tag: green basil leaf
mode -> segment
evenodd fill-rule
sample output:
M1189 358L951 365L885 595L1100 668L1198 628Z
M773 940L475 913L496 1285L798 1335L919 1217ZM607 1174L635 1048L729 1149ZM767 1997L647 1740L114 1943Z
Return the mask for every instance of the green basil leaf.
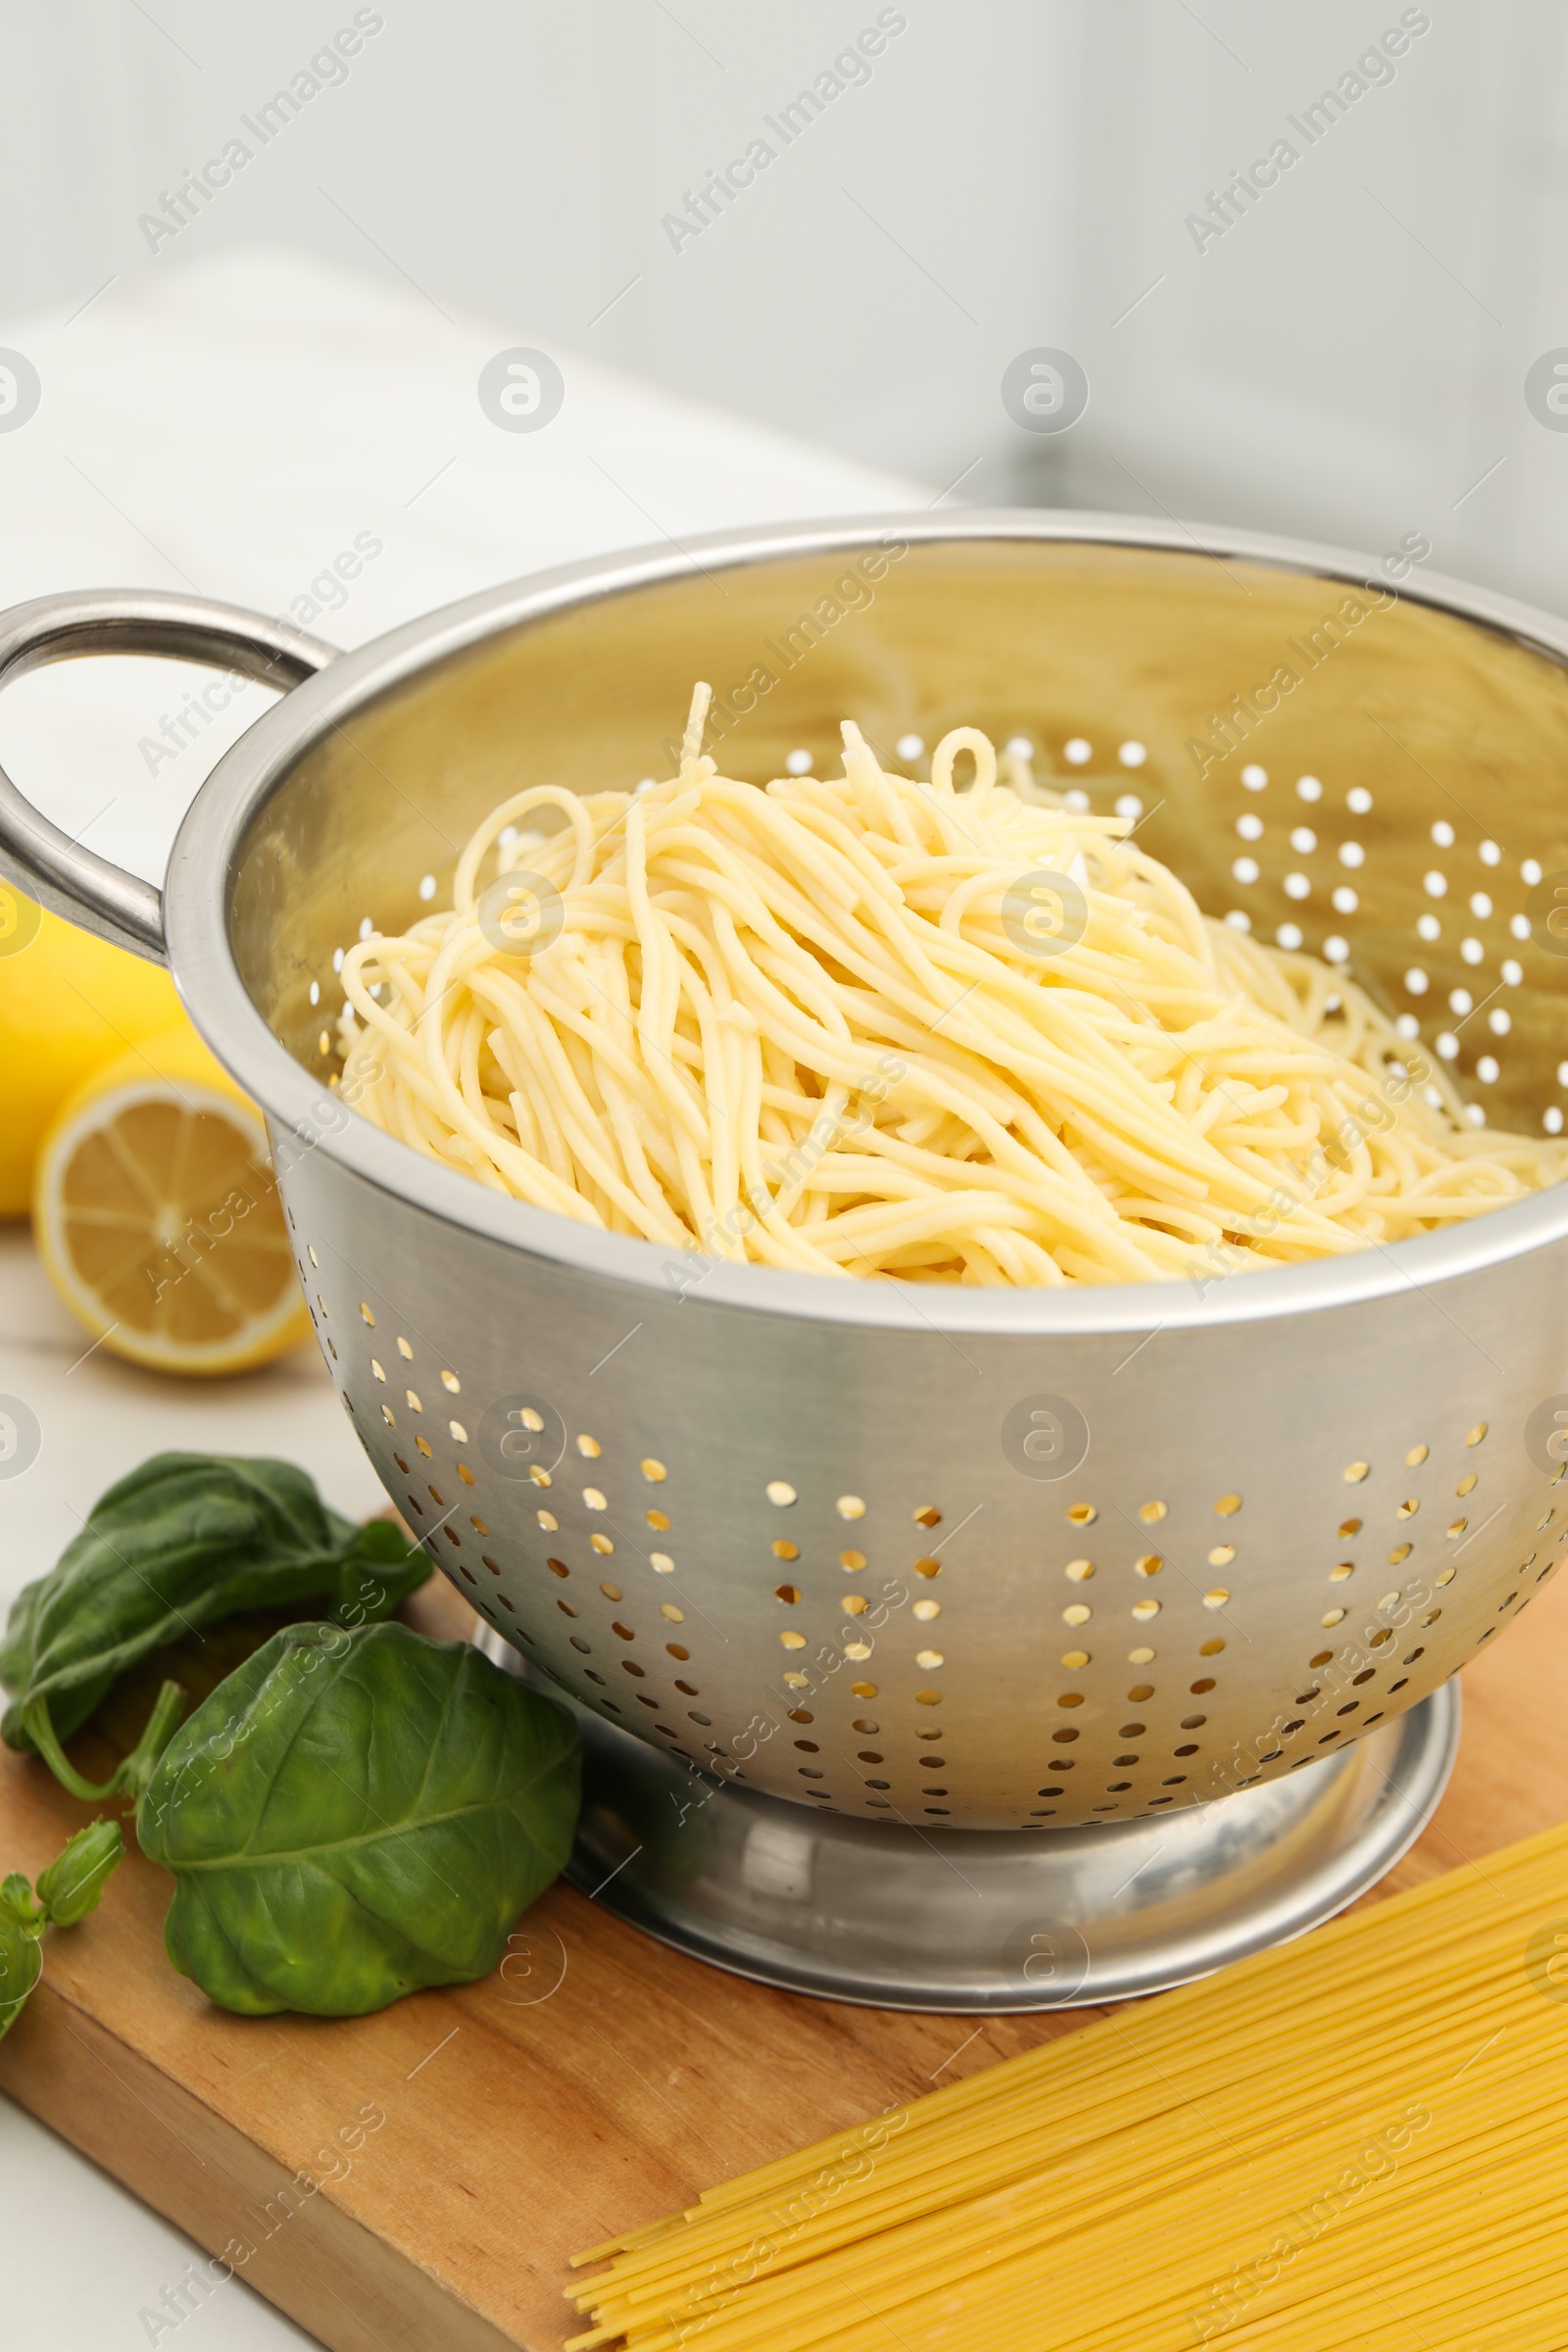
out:
M12 1919L32 1933L41 1932L45 1917L44 1907L34 1897L32 1888L24 1874L13 1871L0 1882L0 1911L9 1914Z
M75 1834L38 1878L36 1897L24 1875L14 1871L0 1881L0 2038L4 2038L43 1973L40 1941L46 1926L73 1926L95 1907L107 1879L124 1853L119 1823L97 1820Z
M580 1747L567 1714L462 1642L433 1642L393 1622L354 1630L296 1624L279 1633L217 1689L171 1740L143 1794L137 1824L143 1849L177 1881L165 1934L171 1960L219 2004L245 2014L363 2015L421 1986L476 1980L498 1965L515 1918L558 1874L567 1858L580 1798Z
M275 1460L172 1453L154 1457L103 1495L53 1570L23 1590L12 1609L0 1650L0 1683L11 1695L0 1733L10 1746L31 1749L38 1745L23 1719L30 1706L45 1702L56 1740L66 1740L87 1720L119 1676L163 1645L241 1610L319 1600L357 1623L383 1616L430 1573L429 1561L387 1521L361 1528L326 1508L304 1471Z
M95 1909L108 1880L125 1852L119 1822L99 1819L74 1834L60 1854L40 1874L36 1883L36 1896L50 1924L57 1927L74 1926Z
M8 2032L42 1973L42 1959L36 1932L24 1925L10 1905L0 1905L0 2039Z

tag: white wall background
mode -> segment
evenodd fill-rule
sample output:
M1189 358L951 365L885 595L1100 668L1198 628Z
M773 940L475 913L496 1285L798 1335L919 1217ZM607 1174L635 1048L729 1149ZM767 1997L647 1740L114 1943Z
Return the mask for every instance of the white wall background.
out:
M1430 30L1244 221L1199 253L1183 219L1401 17L1395 0L903 0L907 30L705 234L672 252L660 219L876 18L874 0L378 0L385 27L190 226L150 254L136 220L354 17L352 1L79 0L53 10L13 0L0 11L0 192L7 223L0 318L64 319L111 277L121 290L258 239L293 244L424 294L433 341L463 312L486 315L524 340L605 361L978 500L1035 499L1218 517L1383 547L1411 527L1430 533L1437 564L1561 607L1568 599L1568 435L1546 430L1526 411L1522 379L1538 353L1568 340L1568 82L1561 0L1429 0ZM1007 360L1036 343L1069 348L1090 373L1091 407L1069 435L1031 438L1007 420L997 388Z

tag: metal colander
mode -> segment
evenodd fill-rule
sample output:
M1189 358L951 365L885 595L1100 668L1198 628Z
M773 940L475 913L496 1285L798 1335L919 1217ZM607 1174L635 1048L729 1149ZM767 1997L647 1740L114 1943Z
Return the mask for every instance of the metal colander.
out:
M1568 1399L1568 1192L1552 1191L1446 1234L1305 1268L1150 1286L1006 1294L831 1281L686 1258L532 1210L420 1158L354 1115L333 1093L340 953L368 924L400 929L444 892L461 842L497 798L539 780L594 788L666 772L694 676L717 688L710 746L728 772L762 781L804 750L822 767L851 712L887 759L964 721L1035 746L1037 774L1104 810L1135 798L1144 841L1217 913L1340 960L1459 1082L1478 1118L1554 1134L1568 1100L1554 889L1568 886L1568 630L1544 616L1428 576L1416 542L1387 560L1104 518L1007 512L751 532L594 564L498 590L392 634L297 686L218 765L178 836L166 900L65 842L5 788L0 830L13 873L44 900L151 955L165 951L198 1026L270 1117L286 1218L332 1380L392 1499L488 1621L580 1704L664 1752L804 1808L931 1827L1020 1831L1169 1813L1319 1761L1431 1692L1507 1626L1557 1563ZM309 639L193 600L130 593L43 600L0 628L0 675L67 653L174 650L289 683L330 658Z

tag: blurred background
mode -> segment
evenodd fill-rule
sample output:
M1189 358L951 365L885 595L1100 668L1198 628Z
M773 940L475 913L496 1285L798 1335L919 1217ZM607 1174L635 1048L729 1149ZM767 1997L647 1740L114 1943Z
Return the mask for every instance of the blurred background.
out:
M1384 550L1419 530L1442 567L1555 607L1567 592L1568 412L1551 408L1568 186L1564 12L1543 0L1501 0L1488 11L1296 0L1263 10L1233 0L987 0L880 8L811 0L770 12L701 0L451 0L444 6L280 0L263 15L205 0L75 0L69 10L0 13L7 250L0 334L39 374L36 414L0 439L0 592L130 578L322 612L321 631L345 642L531 564L759 515L900 501L1060 504L1229 521ZM156 871L175 815L225 739L262 706L254 689L156 773L115 752L158 691L98 666L8 697L0 736L66 822L103 822L93 845ZM558 366L565 397L556 430L497 431L475 396L486 358L520 346ZM1009 364L1044 349L1077 362L1088 400L1065 430L1003 398ZM307 586L362 529L385 544L339 612Z
M204 0L78 0L0 15L7 254L0 335L39 372L37 413L0 441L1 587L9 596L109 577L199 587L281 610L318 602L322 632L351 643L446 598L540 563L763 514L908 500L1086 506L1236 522L1383 550L1419 530L1441 567L1556 607L1567 592L1568 411L1550 407L1568 182L1564 12L1543 0L1502 0L1491 10L1228 0L994 0L880 8L815 0L769 12L700 0L454 0L435 6L282 0L262 15ZM33 681L0 713L0 741L100 848L155 871L175 815L223 741L262 706L254 689L172 763L115 765L116 727L140 739L154 688L108 674ZM564 402L555 430L499 432L475 396L485 359L520 347L560 368ZM1009 365L1039 350L1067 354L1084 382L1052 418L1003 396ZM339 611L307 587L362 529L385 544ZM106 820L93 813L117 778L127 790Z
M263 14L205 0L74 0L71 9L4 11L6 316L60 322L112 277L112 296L148 292L196 265L230 265L258 242L293 250L419 301L431 345L472 318L834 449L982 501L1045 501L1204 515L1379 546L1418 522L1446 565L1549 601L1558 591L1565 448L1529 415L1525 371L1568 330L1562 312L1564 13L1546 0L1501 0L1485 10L1298 0L1261 9L1235 0L988 0L882 9L883 43L787 144L767 125L879 20L876 7L811 0L771 12L702 0L580 0L568 11L518 0L353 8L319 0L278 0ZM1024 435L1002 410L998 380L1015 352L1039 344L1069 348L1093 386L1082 424L1058 438ZM381 25L262 142L244 126L357 17ZM1200 241L1187 221L1283 137L1298 156L1225 232ZM142 220L237 135L253 156L152 251ZM666 219L759 137L775 156L697 232L673 239Z

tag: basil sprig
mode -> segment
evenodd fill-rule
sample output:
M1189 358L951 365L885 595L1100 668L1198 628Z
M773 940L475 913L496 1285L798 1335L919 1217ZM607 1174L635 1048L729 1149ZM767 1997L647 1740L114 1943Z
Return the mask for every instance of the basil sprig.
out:
M106 1881L124 1853L120 1824L99 1820L78 1831L37 1879L35 1890L21 1872L10 1873L0 1884L0 2039L9 2031L42 1974L41 1940L46 1927L73 1927L95 1907Z
M429 1560L386 1520L359 1526L326 1508L308 1474L283 1461L167 1452L154 1457L106 1492L54 1568L19 1594L0 1644L0 1683L10 1695L0 1734L12 1747L39 1752L72 1792L92 1799L140 1791L184 1701L176 1684L166 1683L142 1739L105 1785L87 1784L65 1759L61 1744L85 1723L120 1677L158 1649L241 1611L313 1602L350 1626L383 1618L431 1572Z
M513 1924L565 1864L579 1806L580 1747L569 1714L462 1642L433 1642L384 1618L430 1572L428 1559L384 1521L358 1528L325 1508L306 1474L282 1462L167 1453L108 1491L56 1567L19 1596L0 1647L0 1679L13 1696L0 1729L11 1745L35 1751L76 1794L131 1796L142 1850L174 1875L165 1941L172 1960L217 2003L242 2013L364 2014L420 1987L478 1979L500 1963ZM210 1661L231 1651L250 1612L297 1608L303 1601L336 1620L288 1624L226 1675L176 1731L186 1693L167 1680L135 1747L99 1790L77 1774L62 1749L122 1676L176 1641L236 1619L211 1641ZM19 1873L0 1883L0 2033L38 1980L42 1929L81 1916L121 1853L119 1826L101 1823L77 1837L31 1889Z

